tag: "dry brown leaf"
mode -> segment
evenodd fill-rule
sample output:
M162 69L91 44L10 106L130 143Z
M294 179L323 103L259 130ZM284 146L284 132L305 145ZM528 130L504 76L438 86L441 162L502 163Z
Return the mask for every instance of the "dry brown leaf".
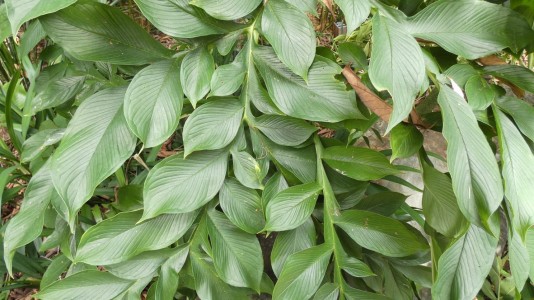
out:
M328 9L332 15L333 16L335 17L335 13L333 9L333 0L322 0L322 1L324 4Z

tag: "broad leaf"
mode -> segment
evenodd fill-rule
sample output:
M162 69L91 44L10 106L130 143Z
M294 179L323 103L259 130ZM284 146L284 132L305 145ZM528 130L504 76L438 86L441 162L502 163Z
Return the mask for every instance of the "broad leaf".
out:
M189 245L177 247L173 255L162 265L160 270L158 279L156 283L154 299L172 299L174 296L178 287L179 279L179 275L178 275L185 263L189 253Z
M339 288L336 284L332 283L324 283L317 291L314 296L313 300L337 300L339 295Z
M469 59L476 59L499 51L509 46L514 51L518 51L533 39L534 33L527 22L510 9L503 6L489 3L485 1L475 0L441 0L430 5L409 19L407 28L416 37L435 42L448 51L462 56Z
M387 131L391 130L395 126L408 116L413 106L415 99L422 87L425 77L425 64L423 54L416 40L397 23L389 18L376 14L373 19L373 32L372 39L373 45L369 70L369 76L374 86L379 90L388 90L393 99L393 111L390 118Z
M316 245L316 234L314 224L312 219L308 218L302 225L292 230L280 232L277 236L271 252L271 263L274 274L279 277L287 259L291 255Z
M311 121L336 122L348 119L363 118L357 108L354 91L348 91L343 83L334 78L342 71L338 65L318 56L310 68L307 82L293 75L290 70L281 63L269 47L258 47L253 50L255 64L264 79L269 94L276 105L281 111L290 116Z
M264 231L281 231L290 230L296 228L305 222L309 217L313 211L317 199L322 187L316 183L309 183L291 187L280 192L271 200L269 202L266 207L266 223Z
M483 110L487 108L493 101L496 97L497 93L487 81L486 79L481 76L473 76L466 82L465 89L466 97L470 106L475 110Z
M123 101L125 92L125 88L113 88L99 92L84 101L77 110L66 130L60 145L52 156L51 167L52 180L60 196L65 204L67 211L62 212L73 229L77 212L92 195L95 189L102 181L115 172L134 151L136 142L135 136L130 132L123 114Z
M263 1L261 0L204 0L192 0L190 4L201 8L207 12L207 13L215 18L222 20L233 20L238 19L244 17L254 11L257 6Z
M70 54L79 60L98 61L127 65L142 65L166 58L172 53L156 41L143 29L120 11L120 9L103 4L91 2L83 2L69 7L54 14L43 17L40 20L47 34Z
M447 152L448 164L452 179L453 189L458 201L459 208L470 222L481 225L485 223L499 206L503 198L502 182L494 155L484 135L478 126L477 121L471 109L462 97L447 86L441 84L438 102L442 110L443 120L443 134L448 143Z
M152 169L148 175L144 185L144 207L143 220L149 219L164 213L183 213L193 211L202 206L212 199L218 192L222 185L226 174L227 164L227 152L223 151L205 151L192 154L185 160L182 154L172 156L160 162Z
M265 187L262 194L262 201L264 208L265 208L268 203L280 192L288 188L288 184L282 174L278 172L271 176L267 182L266 181Z
M4 260L7 270L12 274L12 261L16 250L38 238L42 231L46 209L53 198L60 198L51 181L49 164L47 163L34 175L28 184L24 196L19 212L9 221L5 230L3 246Z
M49 84L39 93L35 97L32 102L32 113L36 113L45 109L54 107L59 106L64 103L71 99L78 94L81 90L84 84L86 77L84 76L75 76L71 77L65 77L58 80L54 81Z
M57 281L47 287L37 294L38 299L48 299L52 300L59 299L70 299L91 300L95 299L95 294L101 299L112 299L126 290L135 283L132 281L119 278L109 273L92 270L87 270L72 275L62 280Z
M494 257L498 239L492 236L477 226L471 225L468 231L448 248L439 258L437 278L432 288L432 296L436 299L474 299L481 287L491 268Z
M396 257L401 257L410 255L427 249L428 245L422 236L416 235L414 231L410 230L402 223L394 219L390 218L371 212L355 210L350 210L342 213L339 217L335 218L335 224L342 229L357 243L363 247L387 256Z
M534 195L534 168L534 156L529 146L519 131L509 118L503 113L497 109L494 114L499 134L502 168L502 174L505 185L505 195L511 206L513 228L519 232L523 241L527 231L534 223L534 204L532 200L532 195Z
M242 120L244 108L238 100L234 99L219 99L207 103L199 107L190 115L185 124L183 132L184 146L184 155L187 156L195 151L206 150L213 150L220 149L227 146L235 138Z
M244 231L251 234L255 234L261 231L265 225L265 223L261 198L255 190L242 186L240 183L233 179L226 179L219 193L220 205L226 215L231 222Z
M276 284L273 293L273 299L304 300L310 299L319 287L325 274L332 252L329 244L323 244L299 252L291 255L287 260Z
M335 146L326 149L323 153L322 158L328 165L343 175L362 181L375 180L390 175L395 174L399 172L394 166L390 164L387 158L379 152L365 148Z
M50 146L55 144L61 140L66 130L62 128L60 129L44 129L39 131L33 135L25 141L24 140L21 156L21 162L29 162L34 159L38 156Z
M517 98L508 96L497 99L498 106L513 118L518 127L524 135L528 137L532 141L534 141L534 122L532 122L532 117L534 114L534 107L526 102Z
M316 129L314 126L300 119L290 117L274 115L263 115L254 120L254 126L257 128L270 139L277 144L287 146L296 146L301 144L307 140Z
M400 123L391 130L390 141L391 146L393 153L391 157L391 162L396 158L406 158L411 156L417 153L423 144L423 136L419 130L415 126L410 124Z
M507 81L512 83L518 87L527 91L534 93L534 72L527 68L520 66L506 64L502 65L487 66L482 69L487 74Z
M181 214L165 214L139 224L142 213L141 211L135 211L118 214L91 227L83 234L79 244L75 259L76 262L81 262L92 265L106 265L119 263L127 260L145 251L156 250L164 248L175 242L182 237L192 224L196 217L197 213L193 212Z
M259 291L263 268L262 253L259 242L254 234L249 234L242 231L230 222L223 213L215 211L209 212L208 230L213 251L213 257L215 268L220 276L225 282L234 286L243 287L249 287L257 291Z
M396 212L400 207L406 200L407 196L401 193L385 191L370 195L360 200L354 207L353 209L364 210L380 214L385 216L389 216Z
M527 245L523 242L523 238L517 233L511 232L508 236L508 253L509 257L510 269L512 274L512 278L518 291L522 291L529 276L530 271L531 261L528 252Z
M187 54L183 59L180 70L180 78L183 89L186 96L193 106L196 107L196 103L205 96L206 96L210 89L210 83L215 70L215 66L213 58L206 47L198 47Z
M242 84L245 76L245 70L244 66L240 63L233 63L231 64L223 65L219 67L215 70L211 79L211 91L210 95L215 96L227 96L232 94L236 92Z
M178 125L183 102L183 93L180 83L179 60L166 60L154 64L137 73L130 84L126 93L124 101L124 114L129 127L135 135L141 139L145 147L153 147L161 144L170 137Z
M239 180L240 183L249 188L254 189L259 189L263 188L262 181L265 175L265 173L260 164L254 157L247 152L243 151L236 152L232 150L232 158L234 173L235 177Z
M52 1L30 0L7 0L5 3L5 9L7 9L7 14L11 27L11 32L15 37L19 29L24 23L38 17L55 12L75 3L77 0L62 0Z
M369 15L371 11L371 3L367 0L361 0L357 1L349 0L335 0L336 3L342 11L345 17L346 22L347 26L347 34L351 33L355 30L366 20Z
M315 55L316 40L314 28L308 17L302 12L292 5L282 0L273 0L266 2L261 21L262 32L273 47L277 55L284 64L292 71L306 80L308 79L308 71L314 59Z

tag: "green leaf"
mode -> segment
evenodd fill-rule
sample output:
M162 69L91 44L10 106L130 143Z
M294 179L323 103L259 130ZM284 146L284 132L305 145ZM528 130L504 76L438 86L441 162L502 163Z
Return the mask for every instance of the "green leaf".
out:
M129 288L119 295L116 297L112 299L114 300L136 300L141 298L142 293L152 280L151 276L147 277L145 277L137 279Z
M534 195L534 168L534 156L529 146L522 136L520 132L513 123L504 113L497 109L494 113L495 118L499 135L499 141L501 154L502 172L505 188L505 196L507 200L511 205L511 211L513 227L521 236L523 241L527 231L534 223L534 204L532 201L532 195Z
M348 119L363 118L356 105L355 94L353 90L347 90L345 84L334 77L342 72L340 67L331 61L318 56L310 68L307 82L293 75L290 70L281 63L269 47L256 47L253 52L255 64L263 78L270 96L278 108L287 115L305 120L325 122L336 122Z
M265 225L263 210L261 199L257 192L253 189L242 186L239 182L233 179L226 179L219 193L220 203L222 209L231 222L244 231L251 234L255 234L261 231Z
M265 4L265 6L261 21L262 32L270 43L280 60L292 71L303 78L307 81L308 77L308 70L312 64L315 56L316 39L314 29L312 24L308 17L301 11L294 6L282 0L271 0Z
M314 126L303 120L286 116L270 115L262 115L254 120L254 126L257 128L270 139L277 144L287 146L296 146L305 142L311 135L311 134L317 130Z
M72 300L76 299L85 300L85 299L90 300L95 299L95 294L101 299L111 299L117 296L130 287L135 282L133 281L119 278L109 273L92 270L87 270L72 275L62 280L57 281L47 287L37 294L37 297L44 300L49 299L53 300L58 299Z
M165 249L143 252L125 261L118 263L108 265L104 268L112 274L120 278L134 280L150 276L152 279L160 267L173 253L173 249L165 248Z
M30 0L5 0L5 9L7 9L7 14L11 27L11 32L15 37L19 29L24 23L41 16L55 12L74 4L77 0L62 0L52 1Z
M5 230L3 246L4 260L6 267L10 274L12 273L12 261L16 250L38 238L42 231L46 209L52 199L59 197L52 183L50 175L49 163L47 163L33 176L27 186L19 212L9 221Z
M314 224L312 219L308 218L303 224L292 230L280 232L276 237L271 254L271 263L274 274L279 278L288 257L293 254L312 247L316 245L316 233Z
M164 213L183 213L193 211L202 206L212 199L217 194L223 183L226 174L227 164L227 152L223 151L205 151L192 154L185 160L181 154L169 157L157 164L149 173L145 182L144 189L144 209L143 220L157 216Z
M507 7L477 0L441 0L430 5L408 20L407 29L416 37L435 42L448 51L469 59L476 59L499 51L507 47L516 52L532 40L534 34L529 25L524 19Z
M363 247L387 256L396 257L401 257L411 255L429 248L426 242L421 236L415 234L414 231L410 230L402 223L394 219L370 212L355 210L342 212L341 216L335 218L335 224L345 231L354 241Z
M339 288L336 284L332 283L324 283L317 291L314 296L313 300L337 300L339 295Z
M391 299L381 294L377 294L357 289L351 287L347 285L346 285L344 289L344 294L346 299L349 300L389 300Z
M192 224L196 217L197 212L193 212L182 214L165 214L139 224L140 219L142 215L142 211L136 211L132 212L120 213L89 228L83 235L80 241L78 251L75 258L75 262L81 262L92 265L105 265L114 264L125 261L145 251L156 250L164 248L175 242L182 237Z
M51 263L47 268L41 280L40 285L41 290L58 280L71 264L71 262L64 254L60 254L53 258Z
M273 291L273 299L278 300L305 300L311 298L319 287L325 274L332 252L331 246L327 244L323 244L299 252L291 255L287 260Z
M468 224L460 210L453 190L451 180L447 175L442 173L425 163L423 163L423 177L424 189L422 201L422 206L426 222L438 232L448 237L455 237L463 233Z
M507 81L512 83L518 87L527 91L534 93L534 72L527 68L520 66L506 64L504 65L487 66L483 68L484 73Z
M448 68L443 74L444 75L453 79L460 87L464 88L467 82L471 77L476 76L480 76L479 71L469 64L455 64Z
M186 246L181 246L175 249L174 253L161 267L158 280L155 284L155 299L172 299L174 296L178 287L179 279L179 275L178 275L185 263L189 253L189 245L184 245Z
M494 155L482 131L478 126L477 121L471 109L462 97L447 86L441 85L438 102L442 110L443 120L443 134L448 144L447 150L448 164L452 179L453 189L458 201L459 208L469 221L479 225L484 224L499 206L503 198L502 182Z
M362 181L374 180L382 178L386 176L399 173L399 172L394 166L390 164L387 158L381 153L370 149L351 147L347 148L343 146L335 146L326 149L323 153L322 158L328 165L343 175Z
M358 69L367 70L368 68L368 59L366 54L362 48L355 42L345 42L339 44L337 51L339 56L344 64L351 64L354 68Z
M219 99L207 103L199 107L190 115L185 124L183 132L184 146L184 155L187 156L196 151L205 150L215 150L223 148L230 144L235 137L239 129L243 116L244 108L238 100L234 99Z
M84 2L69 7L54 14L43 17L40 20L47 34L70 54L80 60L109 62L113 64L132 65L141 65L168 58L172 53L156 41L138 25L128 17L122 13L120 9L103 4L91 2Z
M358 259L351 257L346 254L343 254L339 262L342 269L349 274L354 277L366 277L375 275L369 267L363 262Z
M317 4L318 0L289 0L291 1L286 0L286 2L287 2L299 9L303 12L312 14L317 17Z
M516 233L510 233L508 236L508 249L510 268L512 274L512 278L518 291L521 292L529 276L531 262L529 257L528 250L525 245L521 236Z
M171 36L181 38L192 38L222 33L226 31L216 21L201 10L189 5L189 0L134 0L145 17L156 27L164 33ZM180 23L175 21L180 19Z
M369 69L369 76L374 86L379 90L387 90L392 96L394 105L388 126L387 131L390 130L408 116L413 107L415 99L421 89L426 76L425 73L425 64L423 54L416 40L397 23L389 18L376 14L373 18L373 29L372 42L373 44Z
M498 239L485 232L484 230L472 224L468 231L460 238L456 241L443 253L439 259L437 277L432 288L432 296L436 299L474 299L481 288L485 279L491 268L494 258L497 245Z
M266 183L262 195L262 199L263 207L265 208L268 203L280 192L288 188L288 183L280 172L278 172L273 175L269 179Z
M346 21L347 27L347 34L351 33L355 30L366 20L369 15L371 11L371 3L367 0L354 1L352 0L335 0L336 3L342 11Z
M322 187L316 183L313 182L291 187L280 192L267 204L266 211L266 223L264 231L281 231L290 230L296 228L305 222L309 217L313 211L317 199Z
M215 70L211 79L211 91L210 95L215 96L226 96L231 95L237 91L242 84L245 76L245 70L244 66L240 63L233 63L220 66Z
M213 259L215 268L222 279L227 283L234 286L243 287L249 287L259 292L261 278L263 271L263 264L261 247L255 235L246 233L242 231L234 225L221 213L214 210L209 212L209 216L208 229L213 251Z
M465 89L466 97L468 101L469 106L471 106L473 110L485 110L493 101L496 98L497 94L496 92L483 76L473 76L466 82Z
M380 214L384 216L389 216L396 212L406 200L407 198L404 194L393 192L386 191L373 194L359 201L354 207L356 209L369 211Z
M390 142L393 153L390 160L392 161L396 158L406 158L411 156L417 153L423 144L423 136L419 130L414 125L402 123L401 122L391 130L390 138Z
M497 99L497 103L499 107L512 117L520 130L520 131L532 141L534 141L534 122L531 121L534 114L534 107L526 102L517 98L508 96L509 97L502 97Z
M3 4L0 4L0 40L4 40L12 34L11 31L11 26L8 17L7 7L6 7L5 3L1 3Z
M207 95L210 89L210 84L215 68L214 60L206 47L198 47L190 52L185 56L181 65L180 74L180 80L186 96L193 106L196 107L196 103L205 96Z
M141 139L145 147L153 147L161 144L167 140L173 133L176 129L178 125L183 104L183 93L180 83L179 60L166 60L151 65L137 73L130 84L127 90L124 101L124 114L129 127L134 134Z
M529 259L530 257L530 272L529 276L531 280L534 280L534 228L531 228L527 233L526 240L525 244L528 251Z
M192 0L190 4L201 8L213 17L222 20L232 20L239 19L246 16L255 10L262 1L263 0L215 0Z
M232 150L232 158L233 164L234 174L241 184L249 188L254 189L259 189L263 188L262 181L265 175L258 161L247 152L243 151L236 152Z
M49 84L40 92L36 95L32 102L33 107L31 109L33 114L48 108L59 106L64 103L73 98L82 90L86 77L84 76L74 76L72 77L67 77L54 81Z
M77 212L92 195L95 189L102 181L115 172L134 151L136 143L135 137L128 128L123 112L123 103L125 88L115 88L100 91L84 101L77 110L66 130L61 143L52 157L51 164L51 172L53 183L64 203L67 210L62 212L73 229Z
M47 129L41 130L36 133L29 138L23 143L21 157L21 162L29 162L37 157L50 146L55 144L61 140L66 130L62 128L60 129Z

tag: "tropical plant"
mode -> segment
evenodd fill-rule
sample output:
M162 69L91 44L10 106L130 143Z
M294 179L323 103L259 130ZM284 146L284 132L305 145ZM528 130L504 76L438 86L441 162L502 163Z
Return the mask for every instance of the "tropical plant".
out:
M469 0L262 0L134 0L128 3L84 0L6 0L0 7L0 75L4 83L0 99L6 139L0 144L2 201L6 223L3 227L3 295L16 288L33 288L38 299L243 299L273 295L272 299L420 299L431 293L434 299L513 299L534 297L534 234L534 153L534 107L526 99L534 90L532 66L534 3L527 0L495 1ZM344 20L346 32L319 45L314 25L318 5L322 6L320 20ZM428 145L431 135L446 138L446 160ZM422 192L422 205L409 205L399 186ZM369 146L383 139L392 146L380 149Z

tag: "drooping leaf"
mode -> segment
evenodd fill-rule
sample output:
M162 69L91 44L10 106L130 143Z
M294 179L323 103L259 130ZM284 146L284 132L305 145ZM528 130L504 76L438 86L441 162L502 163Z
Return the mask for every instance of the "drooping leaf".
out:
M468 59L476 59L499 51L509 46L513 51L517 51L531 41L534 34L528 23L509 8L479 0L441 0L430 5L409 19L407 29L416 37L435 42L448 51L462 56Z
M301 144L307 140L316 129L314 126L300 119L290 117L274 115L262 115L255 120L254 126L261 131L270 139L277 144L287 146L296 146Z
M135 136L130 132L123 114L123 101L126 88L111 88L97 93L84 101L77 110L73 118L68 125L61 143L52 157L51 166L51 174L54 185L63 201L67 210L62 212L73 229L77 212L92 195L95 189L102 181L115 172L134 151L136 142Z
M206 47L198 47L187 54L183 59L180 70L180 78L183 89L186 96L193 106L196 107L196 103L209 93L210 85L215 68L214 59L208 51Z
M323 153L322 158L328 165L343 175L362 181L375 180L390 175L395 174L399 172L394 166L390 164L387 158L379 152L365 148L335 146L326 149Z
M79 60L100 61L125 65L141 65L167 58L172 53L156 41L145 31L117 8L94 2L86 2L73 5L56 13L42 17L40 20L47 34L70 54Z
M265 225L263 210L261 199L257 192L250 188L245 187L235 180L231 179L226 179L219 193L220 204L224 212L231 222L244 231L251 234L255 234L261 231Z
M534 72L527 68L520 66L505 64L501 65L486 66L482 70L487 74L507 81L512 83L518 87L527 91L534 93Z
M280 232L277 236L271 252L271 263L274 274L279 277L287 259L291 255L316 245L316 234L314 225L312 219L308 218L303 224L292 230Z
M42 1L38 0L7 0L5 3L5 7L9 21L11 25L11 32L15 37L19 29L24 23L38 17L58 11L75 3L77 1L75 0Z
M180 83L179 60L166 60L151 65L137 73L130 84L126 93L124 101L124 114L129 127L135 135L141 139L145 147L153 147L161 144L170 137L175 130L178 124L183 103L183 93Z
M316 182L309 183L291 187L282 191L269 201L266 208L266 223L264 231L281 231L290 230L296 228L305 222L309 217L313 211L318 195L322 188Z
M531 120L534 113L534 107L526 102L517 98L508 96L509 97L502 97L497 99L497 103L499 107L512 117L520 130L520 131L532 141L534 141L534 124Z
M237 91L243 82L245 75L245 70L244 66L240 63L233 63L231 64L223 65L217 68L214 72L210 83L211 87L211 91L210 95L215 96L227 96L232 94Z
M208 230L213 250L213 257L215 268L220 276L225 282L234 286L243 287L249 287L259 292L261 278L263 271L263 264L260 245L255 235L243 232L229 221L224 214L213 210L209 214Z
M256 47L253 52L255 64L265 81L267 89L273 101L280 110L289 116L312 121L336 122L348 119L363 118L356 105L354 91L348 91L343 83L334 78L341 70L338 65L326 59L318 57L310 68L307 82L295 76L278 59L270 47Z
M90 300L94 299L95 295L102 299L112 299L128 289L134 282L134 281L119 278L109 273L92 270L87 270L72 275L62 280L58 280L41 291L37 295L39 299L48 299L53 300L58 299L73 300L75 299Z
M498 240L477 226L471 225L468 231L448 248L439 258L437 278L432 288L432 297L438 299L471 299L475 298L491 268Z
M143 220L157 216L164 213L183 213L193 211L202 206L212 199L218 192L222 185L226 174L227 162L227 151L204 151L190 155L186 160L182 154L172 156L158 163L149 173L145 182L143 194L144 202L144 207Z
M26 140L23 144L21 156L21 162L29 162L41 154L47 147L55 144L60 141L63 137L65 129L47 129L41 130L36 133Z
M121 213L109 219L105 220L90 228L83 235L79 244L75 259L76 262L81 262L92 265L106 265L119 263L127 260L145 251L156 250L164 248L175 242L184 235L195 219L197 214L196 212L192 212L181 214L168 214L162 215L142 223L138 223L143 213L140 211Z
M442 110L443 120L443 134L448 143L447 152L448 164L452 179L453 190L456 196L460 210L469 221L479 225L484 224L498 207L503 197L502 182L494 155L487 141L482 132L472 111L463 98L447 86L441 84L438 102Z
M232 150L232 160L233 164L234 174L241 184L249 188L254 189L259 189L263 188L262 181L265 175L259 162L251 155L247 152L243 151L236 152Z
M282 0L274 0L266 2L264 11L261 20L262 32L273 47L280 60L293 72L306 80L308 79L308 70L312 64L315 54L316 41L314 28L308 17L294 6Z
M184 126L183 134L184 144L184 155L187 156L195 151L206 150L213 150L220 149L227 146L233 140L237 133L242 120L244 108L238 100L234 99L220 99L206 103L194 111L187 120Z
M391 146L393 153L391 157L391 162L396 158L406 158L416 154L418 150L422 147L423 143L423 136L421 133L414 125L402 123L400 123L391 130L390 141Z
M371 3L367 0L354 1L350 0L334 0L344 14L347 26L347 34L351 33L356 29L366 20L369 15L371 11Z
M287 300L305 300L311 298L319 287L325 274L332 252L329 244L323 244L299 252L291 255L287 260L276 284L273 293L273 299Z
M365 211L353 210L342 212L340 217L335 218L335 224L342 229L357 243L363 247L387 256L396 257L401 257L410 255L428 248L427 242L422 242L422 237L417 236L414 232L410 230L402 222L374 213Z
M386 17L376 14L373 18L373 33L372 37L373 45L369 69L369 76L375 87L379 90L388 90L393 99L393 111L390 118L387 131L391 130L395 126L408 116L413 106L416 97L421 89L425 78L425 64L423 54L416 40L398 24L394 21Z
M237 0L239 1L231 0L219 0L215 1L211 0L194 0L189 3L201 8L213 17L222 20L235 20L244 17L254 11L263 0Z
M530 183L534 181L534 156L529 146L522 136L520 132L508 117L498 109L494 113L499 134L502 168L502 175L504 180L505 190L505 197L511 205L513 228L519 232L523 240L527 231L534 223L534 204L532 201L532 195L534 195L534 186Z
M12 261L16 250L38 238L43 229L44 219L47 207L53 198L59 197L52 183L50 175L49 163L47 163L33 176L28 185L25 192L23 201L19 211L9 222L5 231L3 245L4 261L7 269L11 274L12 270Z

